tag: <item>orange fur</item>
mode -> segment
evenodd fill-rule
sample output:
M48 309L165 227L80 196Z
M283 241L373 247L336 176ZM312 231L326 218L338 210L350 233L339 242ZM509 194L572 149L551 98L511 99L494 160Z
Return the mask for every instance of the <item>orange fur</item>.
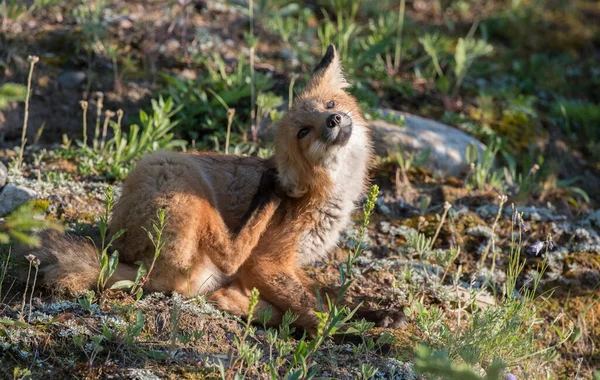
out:
M335 48L330 46L305 88L277 126L274 157L266 160L253 157L240 157L209 153L186 154L166 152L153 153L141 160L125 182L122 196L116 205L110 222L109 234L126 228L126 233L114 242L114 247L121 254L116 279L131 277L135 270L134 262L141 261L149 268L153 255L153 247L142 227L149 228L158 208L165 209L168 219L166 233L168 240L145 287L149 291L178 292L187 296L212 292L210 298L218 307L236 314L247 314L249 291L255 286L261 293L260 307L274 306L274 324L279 321L283 312L289 309L298 315L297 323L311 331L315 331L317 300L313 283L302 271L301 266L322 258L336 242L365 188L372 149L367 127L356 100L345 91L347 86ZM66 290L78 290L91 287L99 269L92 257L94 251L79 243L66 250L46 249L41 251L43 281ZM69 266L75 259L86 263L78 283ZM276 168L281 192L270 182L271 168ZM60 278L69 278L69 282L61 283Z

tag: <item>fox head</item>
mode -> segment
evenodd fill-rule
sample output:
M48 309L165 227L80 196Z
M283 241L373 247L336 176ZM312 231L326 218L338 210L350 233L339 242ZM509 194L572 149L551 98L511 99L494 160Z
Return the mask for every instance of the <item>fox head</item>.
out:
M338 181L340 176L346 177L354 172L355 176L366 175L357 171L363 171L369 156L371 147L366 124L356 99L345 90L350 86L344 77L340 61L334 46L330 44L326 53L314 70L305 88L296 98L292 106L279 123L275 135L275 159L279 174L280 183L289 196L297 198L310 193L322 193ZM354 178L359 182L364 179Z

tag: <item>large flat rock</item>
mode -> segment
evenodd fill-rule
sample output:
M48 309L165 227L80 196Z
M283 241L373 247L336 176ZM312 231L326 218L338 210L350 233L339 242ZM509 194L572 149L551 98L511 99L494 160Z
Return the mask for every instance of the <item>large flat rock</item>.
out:
M401 151L410 152L421 152L429 148L430 153L428 162L423 165L435 173L444 176L452 176L457 177L465 174L470 169L466 157L466 148L471 143L478 147L481 156L486 146L474 138L454 127L439 122L414 115L390 110L380 110L386 120L390 115L397 118L404 117L405 125L401 126L382 120L373 120L369 122L376 153L381 156L391 155Z

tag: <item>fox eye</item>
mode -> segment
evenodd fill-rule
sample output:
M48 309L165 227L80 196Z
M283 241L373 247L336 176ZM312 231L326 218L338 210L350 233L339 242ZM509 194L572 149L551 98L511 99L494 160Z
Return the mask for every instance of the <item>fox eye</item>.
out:
M330 101L326 104L326 108L329 109L331 109L335 107L335 103L334 101Z
M298 139L302 139L303 138L309 133L310 129L305 127L300 129L297 135Z

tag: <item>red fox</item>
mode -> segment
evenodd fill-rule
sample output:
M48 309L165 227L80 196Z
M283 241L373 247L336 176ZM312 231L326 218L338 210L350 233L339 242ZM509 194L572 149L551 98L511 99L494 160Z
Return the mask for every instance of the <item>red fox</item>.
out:
M273 324L278 323L284 311L290 310L298 316L296 323L311 332L315 332L317 299L312 282L300 268L305 265L323 258L338 240L367 184L367 174L372 158L372 147L368 129L357 102L346 90L348 86L335 47L330 45L305 87L277 126L275 136L275 154L272 158L240 157L206 152L189 154L169 152L153 153L141 160L125 182L122 195L115 206L109 227L109 234L126 228L126 232L113 244L120 254L120 263L110 282L135 278L137 268L135 262L142 261L148 268L153 258L153 246L141 226L148 228L158 209L163 208L168 216L166 232L168 240L144 289L152 291L175 292L188 296L212 293L208 297L220 308L239 315L247 315L250 290L255 287L260 291L260 307L273 306ZM54 288L73 292L93 288L101 269L93 247L81 238L50 233L43 249L34 253L42 262L40 268L41 280Z

